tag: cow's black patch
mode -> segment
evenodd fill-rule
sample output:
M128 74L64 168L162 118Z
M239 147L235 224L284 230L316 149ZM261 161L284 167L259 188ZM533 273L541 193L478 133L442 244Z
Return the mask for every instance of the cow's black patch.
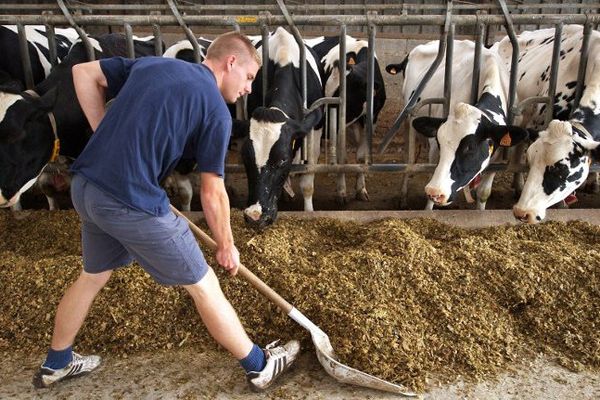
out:
M284 113L281 110L274 108L259 107L254 110L252 114L252 118L262 122L276 123L280 123L284 122L288 119Z

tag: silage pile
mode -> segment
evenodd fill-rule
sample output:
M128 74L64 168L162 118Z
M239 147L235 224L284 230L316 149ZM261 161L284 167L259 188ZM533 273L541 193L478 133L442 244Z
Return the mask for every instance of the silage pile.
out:
M560 223L550 222L535 226L511 226L472 230L451 227L429 219L381 221L363 225L332 220L281 219L275 227L259 234L244 228L241 215L235 212L233 226L243 262L328 334L341 362L395 382L421 390L429 376L451 381L461 375L474 378L490 377L540 351L572 369L600 368L600 228L583 222ZM16 218L13 213L0 212L0 350L43 353L49 342L55 307L67 285L76 277L81 267L78 217L74 212L35 211ZM194 350L215 346L196 315L192 303L182 289L157 286L138 266L117 271L97 300L77 340L76 349L123 355L144 351L178 347ZM254 340L263 344L276 338L301 337L305 351L313 351L309 335L241 280L231 279L219 271L222 286Z

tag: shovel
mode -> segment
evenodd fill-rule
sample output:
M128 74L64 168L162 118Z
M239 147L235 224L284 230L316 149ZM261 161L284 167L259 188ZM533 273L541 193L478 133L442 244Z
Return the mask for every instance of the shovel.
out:
M327 335L316 325L284 299L249 270L240 263L238 273L252 285L262 294L275 304L291 318L310 332L317 354L317 358L328 374L341 382L399 394L408 397L416 397L417 395L401 385L394 384L345 365L336 360L333 348ZM216 250L217 245L211 237L199 228L177 209L171 205L173 212L188 222L190 228L195 236L212 250Z

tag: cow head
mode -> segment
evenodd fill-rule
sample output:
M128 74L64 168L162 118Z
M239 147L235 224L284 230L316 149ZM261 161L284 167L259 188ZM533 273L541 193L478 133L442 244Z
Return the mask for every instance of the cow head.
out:
M242 157L245 167L248 183L248 207L244 211L246 222L252 226L261 229L271 224L276 220L277 212L277 203L284 184L290 172L295 151L299 148L300 140L321 120L322 112L318 109L306 115L302 121L291 119L279 109L274 107L270 108L259 107L254 110L248 127L249 134L242 148Z
M51 90L41 98L34 98L25 94L19 94L0 92L0 207L9 207L17 203L21 194L32 186L44 167L50 160L54 145L54 134L48 120L47 114L53 107L56 97L56 90Z
M529 147L527 151L527 158L529 170L526 182L519 200L513 208L513 213L516 218L526 223L536 223L544 219L548 207L564 199L583 183L587 177L591 160L590 152L600 146L600 141L595 140L579 125L560 121L552 120L545 131L540 132L538 138Z
M440 149L440 157L439 162L430 181L425 188L426 195L438 205L444 206L450 204L454 199L458 191L465 187L487 167L496 149L517 144L528 136L527 131L515 126L497 125L489 120L480 109L465 103L458 103L448 119L429 117L420 117L413 120L413 127L419 132L429 137L437 137Z

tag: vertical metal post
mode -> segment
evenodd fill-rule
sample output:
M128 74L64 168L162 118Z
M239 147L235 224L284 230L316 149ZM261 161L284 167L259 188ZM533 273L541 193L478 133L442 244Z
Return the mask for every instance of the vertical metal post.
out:
M546 127L553 118L553 114L557 81L560 61L561 39L563 24L564 23L560 22L555 25L555 30L553 50L548 93L548 105L546 110L545 121Z
M17 23L17 28L19 44L20 51L23 71L26 85L27 89L33 89L34 85L34 81L28 44L27 37L24 25L21 23Z
M269 30L267 24L261 25L262 47L262 103L264 107L266 104L266 97L268 89L268 83L269 51Z
M167 0L167 1L172 13L175 17L181 28L183 29L186 36L192 45L193 49L194 57L194 61L199 64L202 60L202 57L200 47L195 36L191 30L187 25L183 19L176 6L173 0Z
M582 45L580 53L580 59L578 71L578 75L574 101L573 107L571 110L571 114L578 108L582 94L584 84L588 58L589 54L589 45L591 34L593 30L593 24L587 21L584 27Z
M95 52L93 47L87 35L83 29L76 24L71 14L65 4L63 0L56 0L58 5L66 19L70 22L69 23L76 31L84 44L87 53L88 61L92 61L95 60Z
M515 33L513 24L505 2L505 0L498 0L503 12L506 21L505 26L508 35L512 46L511 69L510 73L509 94L509 99L507 121L508 124L512 124L516 113L516 108L515 104L516 100L516 89L518 73L519 45Z
M162 35L160 27L158 24L152 24L154 39L154 51L156 56L162 56L164 51L162 41Z
M374 91L375 49L375 40L376 28L374 24L369 24L368 29L368 54L367 75L366 122L366 128L365 133L367 137L368 152L365 158L365 163L368 164L372 161L373 157L372 147L373 137L373 109Z
M447 38L447 43L446 58L444 76L444 95L443 112L445 119L448 116L451 99L452 83L453 52L453 44L454 38L455 24L451 24L450 27Z
M162 56L164 52L164 50L162 40L162 35L160 26L158 23L154 23L153 25L152 23L152 27L154 38L154 52L156 56ZM156 17L160 16L162 14L158 11L152 11L150 14L151 16Z
M48 46L50 62L53 67L57 65L58 63L57 49L55 33L54 26L47 23L45 23L46 34L48 42ZM51 11L43 11L42 14L47 17L53 14Z
M340 25L339 50L339 61L338 65L339 71L339 101L338 124L337 151L337 160L339 164L346 164L346 104L347 91L346 72L346 51L347 53L346 42L347 28L345 24Z
M482 51L484 39L484 34L486 30L484 23L478 23L477 28L477 35L475 45L474 59L471 92L470 100L470 104L475 105L478 99L479 89L479 78L480 78Z
M125 23L124 25L124 29L126 38L127 54L128 58L133 59L135 58L135 53L133 39L133 34L131 25L129 23Z

